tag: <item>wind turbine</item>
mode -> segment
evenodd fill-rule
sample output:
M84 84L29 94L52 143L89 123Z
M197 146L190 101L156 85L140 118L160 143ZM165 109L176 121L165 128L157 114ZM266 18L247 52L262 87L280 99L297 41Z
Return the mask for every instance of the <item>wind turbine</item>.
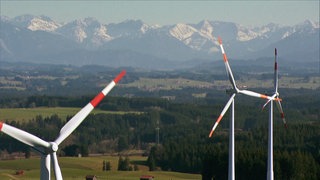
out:
M281 103L281 99L279 98L278 85L278 72L277 55L277 50L275 47L275 55L274 72L274 94L270 97L273 97L270 99L264 104L263 109L265 108L268 103L272 100L275 100L276 98L276 104L279 111L280 112L280 116L283 122L285 127L287 128L287 124L285 118Z
M269 113L268 132L268 155L267 180L272 180L274 179L273 162L273 99L269 99L264 105L263 107L264 109L269 102L270 104ZM278 75L277 56L277 50L275 47L275 55L274 74L274 94L271 96L274 98L279 98L278 87ZM285 119L283 110L280 101L276 101L276 104L279 111L285 127L287 127L286 121Z
M230 106L231 104L231 115L230 119L229 136L229 160L228 175L228 179L230 180L234 180L235 178L235 171L234 146L235 148L234 141L234 99L237 93L238 94L243 94L254 97L271 100L279 100L278 98L267 96L262 94L247 90L241 90L237 87L232 71L228 62L227 56L224 50L221 38L219 37L218 39L219 43L226 69L229 79L230 82L233 88L229 91L228 89L227 92L231 94L231 96L229 100L223 109L217 120L214 125L208 137L212 137L214 131Z
M56 180L61 180L63 179L60 167L58 162L56 153L60 144L73 132L88 115L99 103L111 90L120 80L126 73L126 71L123 71L114 79L94 98L64 125L60 131L59 135L56 140L52 142L48 142L43 140L38 137L27 132L14 127L4 123L0 121L0 131L33 148L41 154L41 165L40 176L41 174L40 180L50 180L51 176L50 173L51 169L50 165L52 160L52 163Z

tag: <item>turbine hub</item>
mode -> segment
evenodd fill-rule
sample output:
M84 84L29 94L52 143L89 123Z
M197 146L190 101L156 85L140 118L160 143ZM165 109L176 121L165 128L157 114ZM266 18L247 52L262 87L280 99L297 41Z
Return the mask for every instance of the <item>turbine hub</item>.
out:
M52 142L49 144L51 144L51 148L53 152L56 152L58 149L58 145L56 143Z

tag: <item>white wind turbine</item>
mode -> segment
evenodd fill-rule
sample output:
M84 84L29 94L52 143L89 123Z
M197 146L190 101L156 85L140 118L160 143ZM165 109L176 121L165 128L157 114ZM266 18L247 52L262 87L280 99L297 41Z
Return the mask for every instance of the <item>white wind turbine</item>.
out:
M229 100L223 109L217 120L214 125L209 135L210 138L212 136L214 131L230 106L232 103L231 110L230 124L229 131L229 156L228 179L230 180L234 180L235 178L235 159L234 153L235 155L234 149L235 145L234 144L234 99L237 93L243 94L254 97L266 99L271 100L279 100L278 98L274 97L267 96L262 94L247 90L240 90L236 85L235 80L226 55L223 47L221 38L219 37L218 39L223 57L227 73L230 81L233 88L229 91L227 92L231 93L231 96Z
M268 131L268 155L267 180L272 180L274 179L273 162L273 99L269 99L263 107L264 109L269 102L270 104L269 114ZM277 50L275 47L275 55L274 74L274 94L271 96L274 98L278 98L279 100L278 85L278 74L277 55ZM286 121L285 119L283 110L280 101L276 101L276 104L280 113L280 115L282 119L285 126L286 128L287 126Z
M51 176L50 174L51 168L51 160L53 167L55 176L57 180L61 180L63 179L60 167L58 162L56 153L60 144L73 132L88 115L99 103L111 90L120 80L126 73L126 71L123 71L114 79L94 98L64 125L60 131L59 135L56 140L52 142L48 142L41 139L40 138L29 133L4 123L0 121L0 131L12 137L25 144L30 146L41 154L41 165L40 176L41 174L40 180L50 180Z

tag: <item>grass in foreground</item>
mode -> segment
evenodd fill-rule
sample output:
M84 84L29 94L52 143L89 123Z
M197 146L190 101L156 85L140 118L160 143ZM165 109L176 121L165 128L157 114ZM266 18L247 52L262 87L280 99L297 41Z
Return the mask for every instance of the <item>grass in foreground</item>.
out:
M155 177L155 180L169 179L170 180L180 180L193 179L191 180L201 179L201 175L197 174L192 174L172 172L160 171L148 171L148 167L144 166L141 162L145 162L147 157L135 156L129 156L132 166L133 162L138 164L139 171L117 171L118 162L119 156L101 156L97 157L85 157L81 158L69 157L62 157L58 159L61 167L63 176L65 180L84 179L86 175L96 175L99 180L103 179L114 180L138 180L141 175L151 175ZM34 180L39 179L40 173L40 158L30 158L32 159L9 160L0 160L0 179L7 180L11 179L22 180ZM111 162L111 171L102 171L102 165L104 160ZM16 170L24 170L24 175L15 175ZM52 173L52 179L54 179L53 171Z

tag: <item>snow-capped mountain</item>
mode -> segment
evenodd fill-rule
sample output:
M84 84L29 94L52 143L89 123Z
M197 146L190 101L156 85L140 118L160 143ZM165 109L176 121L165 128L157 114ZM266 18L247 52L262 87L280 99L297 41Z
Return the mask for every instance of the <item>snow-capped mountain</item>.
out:
M67 38L71 39L80 44L84 44L87 48L95 48L100 46L104 44L104 43L113 39L107 32L107 27L96 20L97 19L91 18L87 18L83 19L75 20L62 26L56 30L56 33L58 33L62 35Z
M215 40L216 40L213 35L213 28L209 22L207 21L203 21L202 25L197 29L191 25L185 24L179 23L181 24L177 24L169 30L170 35L174 37L188 46L192 49L199 51L203 50L207 50L209 48L205 46L214 44ZM210 48L209 51L207 52L210 52Z
M125 37L133 37L140 36L144 34L148 31L152 29L154 29L155 28L144 23L140 20L126 20L126 21L119 23L112 23L107 25L109 30L108 31L111 36L116 38Z
M54 21L50 18L45 16L41 16L25 15L21 15L23 16L18 16L13 19L14 23L15 23L32 31L45 31L52 32L56 30L58 28L62 26L60 23Z
M149 25L140 20L128 20L118 23L104 24L93 18L78 19L67 23L59 23L46 16L25 15L12 18L1 16L0 43L1 61L19 60L40 61L49 61L49 63L76 63L81 60L81 64L90 64L95 63L108 65L107 59L112 59L116 61L121 57L124 66L125 60L130 61L130 54L134 54L135 60L139 59L143 60L143 67L147 62L151 62L158 61L166 61L184 62L192 60L196 62L205 59L212 60L221 58L219 46L217 42L218 35L223 39L224 45L227 51L229 58L248 59L256 59L260 57L269 57L273 56L272 49L279 46L279 51L289 59L299 61L301 56L304 56L306 60L313 61L319 60L319 22L313 22L308 20L294 26L282 26L272 23L258 27L248 27L231 22L212 21L206 20L202 21L197 24L188 24L182 23L171 25L162 26L154 25ZM76 56L77 60L74 58L77 53L83 56Z

